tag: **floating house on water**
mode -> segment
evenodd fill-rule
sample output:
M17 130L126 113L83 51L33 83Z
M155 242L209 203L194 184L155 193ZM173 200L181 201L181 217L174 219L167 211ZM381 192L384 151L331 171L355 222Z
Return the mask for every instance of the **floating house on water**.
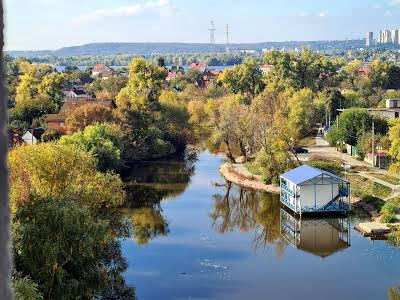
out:
M281 202L297 214L312 213L338 213L336 212L345 213L351 209L350 200L350 183L346 180L326 171L322 170L307 165L303 165L299 167L281 175L280 179L281 195Z

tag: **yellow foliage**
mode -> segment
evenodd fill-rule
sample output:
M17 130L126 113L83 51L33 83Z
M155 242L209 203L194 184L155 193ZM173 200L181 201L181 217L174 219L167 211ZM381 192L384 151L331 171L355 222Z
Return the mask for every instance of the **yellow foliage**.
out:
M10 199L12 212L14 213L18 207L22 206L33 200L37 197L42 198L70 198L78 199L93 210L97 210L101 208L117 206L122 204L125 196L122 186L122 181L118 176L110 173L104 174L97 171L95 167L95 163L93 159L88 153L73 147L60 145L52 143L45 143L41 144L17 147L9 153L10 185Z

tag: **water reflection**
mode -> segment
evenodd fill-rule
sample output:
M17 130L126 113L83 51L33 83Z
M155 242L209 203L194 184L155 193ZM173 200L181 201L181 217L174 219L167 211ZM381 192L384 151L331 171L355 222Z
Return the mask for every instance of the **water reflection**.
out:
M129 217L133 225L133 237L140 246L148 243L158 236L165 236L169 233L168 222L164 216L160 203L163 200L175 198L184 192L189 184L191 178L194 174L197 157L197 151L193 149L188 149L185 153L164 159L148 162L138 162L131 166L128 174L124 174L125 188L128 200L126 206L125 212Z
M340 218L318 219L304 218L298 219L282 208L280 211L281 234L289 243L296 247L296 248L323 258L327 257L337 252L350 247L350 219L342 217Z
M321 257L327 257L334 253L350 247L350 219L343 217L338 218L312 219L297 219L281 207L278 195L276 195L246 190L227 182L225 194L217 194L213 196L214 203L214 207L210 216L213 228L218 232L223 234L237 230L244 232L248 232L252 231L256 234L253 240L253 248L258 249L264 248L270 245L274 246L277 255L282 255L286 248L287 244L292 244L296 248Z
M214 204L214 208L210 216L213 228L222 234L238 230L245 232L254 231L255 235L253 241L253 249L259 249L264 248L270 245L274 245L277 255L282 255L285 249L286 245L280 234L280 216L279 218L280 207L279 196L275 195L246 190L227 182L225 195L217 194L213 196Z
M388 296L389 300L400 300L400 286L396 287L394 287L390 289L389 288Z

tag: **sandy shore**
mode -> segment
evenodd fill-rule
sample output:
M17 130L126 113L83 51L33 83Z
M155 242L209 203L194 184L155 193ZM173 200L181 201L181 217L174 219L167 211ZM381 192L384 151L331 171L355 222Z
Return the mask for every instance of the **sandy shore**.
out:
M220 166L220 172L226 180L227 180L242 187L256 190L266 192L277 194L280 194L280 190L279 186L275 185L267 185L262 182L258 179L254 177L249 177L239 172L237 168L233 165L229 163L226 163Z

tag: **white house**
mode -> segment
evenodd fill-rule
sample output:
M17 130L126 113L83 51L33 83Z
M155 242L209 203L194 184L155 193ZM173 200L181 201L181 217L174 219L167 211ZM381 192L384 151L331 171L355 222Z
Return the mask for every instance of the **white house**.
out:
M281 195L281 202L297 214L310 213L333 212L346 212L351 209L350 200L350 183L346 180L339 177L329 172L305 165L299 167L281 175L280 179Z
M64 92L65 99L66 98L88 98L88 95L83 90L79 89L75 89L73 90Z
M24 135L22 136L22 140L27 144L37 144L40 140L41 137L44 132L44 131L42 128L39 128L35 129L26 131Z

